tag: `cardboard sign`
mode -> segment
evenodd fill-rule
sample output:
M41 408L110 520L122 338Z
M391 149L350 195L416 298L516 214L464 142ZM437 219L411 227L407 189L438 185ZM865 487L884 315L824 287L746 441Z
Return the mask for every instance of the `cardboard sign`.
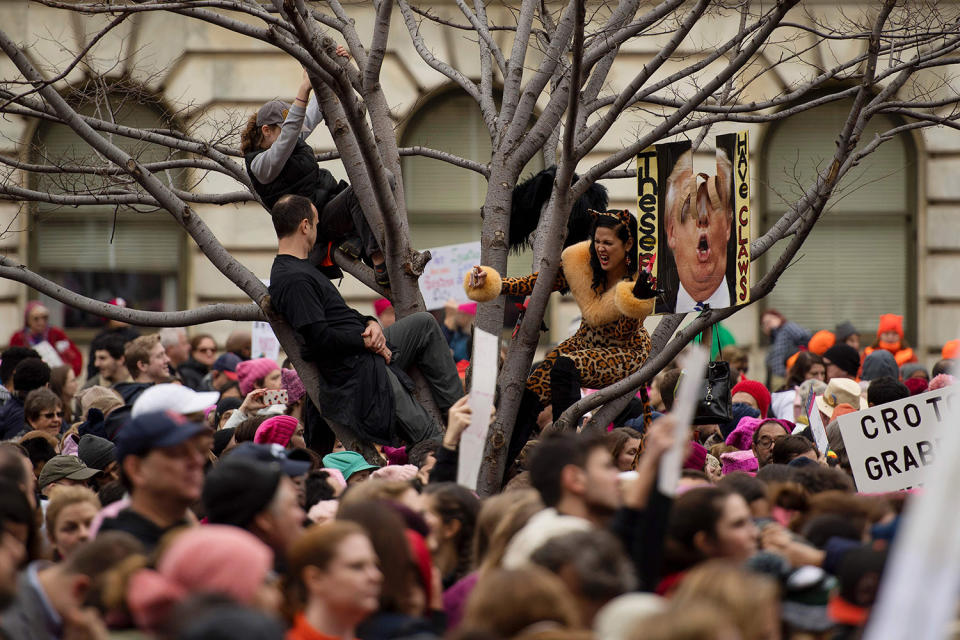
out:
M473 345L471 388L469 394L469 405L471 409L471 423L462 434L459 449L457 483L472 490L476 489L479 472L485 449L496 387L497 371L499 352L499 340L497 336L477 328L474 332Z
M637 154L638 246L641 265L656 255L654 274L663 293L657 301L655 313L679 313L747 304L750 298L750 188L748 135L745 131L716 137L716 166L714 175L694 171L691 143L687 141L657 145Z
M681 475L683 462L686 457L690 438L690 428L703 387L706 366L709 360L709 353L706 348L698 345L689 345L683 364L683 370L671 415L675 418L676 423L673 446L661 457L658 473L658 490L666 496L675 496Z
M923 483L926 468L938 462L940 458L939 441L940 425L946 421L960 398L960 387L954 386L920 394L840 417L838 423L849 458L858 492L889 492L918 486Z
M427 310L442 309L449 298L461 303L469 302L463 288L464 275L475 265L480 264L480 241L467 243L430 248L432 257L425 267L419 279L419 285Z
M912 401L927 396L923 402L936 419L930 434L936 444L937 455L945 461L922 468L919 473L925 489L908 501L884 574L876 603L873 608L864 637L868 640L935 640L952 637L951 623L955 617L957 601L956 596L960 587L960 537L956 534L960 523L960 511L956 507L956 493L960 480L960 465L955 464L960 454L960 432L957 428L960 412L956 402L957 386L911 397ZM900 408L901 416L907 411ZM885 406L904 404L899 402Z

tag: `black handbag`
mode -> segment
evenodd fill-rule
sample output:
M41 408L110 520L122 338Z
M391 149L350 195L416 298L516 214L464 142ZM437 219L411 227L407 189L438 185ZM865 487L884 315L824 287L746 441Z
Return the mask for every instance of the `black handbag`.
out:
M732 407L732 398L730 382L730 367L728 362L721 360L716 360L708 363L702 392L698 401L693 420L693 425L725 424L733 420ZM715 336L718 346L718 356L721 349L718 328L714 324Z

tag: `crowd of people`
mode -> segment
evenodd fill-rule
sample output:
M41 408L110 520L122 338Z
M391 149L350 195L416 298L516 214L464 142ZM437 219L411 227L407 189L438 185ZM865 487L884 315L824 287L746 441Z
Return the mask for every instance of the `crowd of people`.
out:
M928 372L905 341L902 317L883 315L873 343L861 349L860 334L850 322L813 333L768 308L760 320L770 341L765 382L750 378L747 356L733 345L718 350L731 367L728 421L693 426L682 443L683 469L675 496L660 491L660 463L686 425L677 425L673 407L683 371L674 363L664 368L610 424L558 432L549 426L587 390L607 386L638 370L652 347L642 322L654 308L658 285L637 254L637 221L628 211L589 211L589 237L567 245L552 289L572 292L583 314L577 330L531 369L513 432L501 491L485 497L457 483L461 438L473 418L463 383L476 304L447 305L442 323L426 312L398 318L388 301L377 302L375 318L350 309L332 282L334 249L370 262L379 285L390 286L383 255L351 189L319 171L304 137L320 120L319 108L305 79L292 106L272 100L251 117L242 142L255 190L269 207L279 244L270 279L270 302L296 332L300 358L318 374L302 379L290 362L251 357L250 334L236 331L221 348L213 336L172 328L149 334L112 320L92 342L85 377L82 354L39 303L31 303L0 364L0 639L21 640L136 638L167 640L513 640L842 640L859 637L869 617L909 492L857 493L837 418L951 384L960 342L944 345L943 358ZM538 274L511 279L479 266L465 276L465 292L475 301L531 293ZM824 424L829 447L818 449L810 422ZM349 451L333 434L354 434L364 446ZM420 373L425 393L417 394L407 368Z

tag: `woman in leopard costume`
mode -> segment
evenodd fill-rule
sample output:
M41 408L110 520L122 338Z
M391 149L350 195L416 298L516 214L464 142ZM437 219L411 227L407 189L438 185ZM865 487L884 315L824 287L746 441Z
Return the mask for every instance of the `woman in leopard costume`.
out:
M643 270L639 279L636 245L636 218L625 209L600 213L590 212L595 216L588 240L567 247L561 255L561 268L551 290L572 293L582 313L582 322L576 333L549 352L527 379L526 389L511 444L511 455L522 447L531 434L536 417L544 407L551 406L554 420L580 397L580 387L597 388L608 386L638 370L650 352L650 336L641 324L654 308L655 287L648 274ZM474 268L475 278L473 283L469 273L465 279L465 289L470 299L482 302L491 300L500 295L530 295L538 276L537 272L521 278L503 278L492 268L481 266Z

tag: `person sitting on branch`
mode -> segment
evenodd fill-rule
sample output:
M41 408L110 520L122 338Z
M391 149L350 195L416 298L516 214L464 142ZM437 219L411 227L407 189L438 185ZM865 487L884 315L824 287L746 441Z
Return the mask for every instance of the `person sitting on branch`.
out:
M293 106L277 99L267 102L248 121L241 138L241 148L244 153L246 168L255 190L267 208L271 210L282 195L293 194L309 198L320 212L320 233L317 244L311 252L310 261L334 278L342 276L332 259L334 244L353 259L365 257L372 263L377 283L385 288L390 285L382 250L369 225L353 189L345 181L339 181L328 171L318 167L314 151L305 141L323 118L315 95L311 95L310 81L305 70ZM344 48L338 46L337 55L350 57Z
M645 270L638 273L636 218L627 210L611 210L603 212L594 212L589 239L569 246L561 253L561 268L551 290L572 293L582 313L582 323L574 335L549 352L528 378L508 455L513 459L531 435L537 415L551 404L554 421L579 398L581 386L598 389L610 385L639 370L649 353L651 340L641 323L654 310L656 280ZM477 265L465 278L465 290L470 299L483 303L502 295L530 295L537 280L538 273L519 278L503 278L492 268Z

